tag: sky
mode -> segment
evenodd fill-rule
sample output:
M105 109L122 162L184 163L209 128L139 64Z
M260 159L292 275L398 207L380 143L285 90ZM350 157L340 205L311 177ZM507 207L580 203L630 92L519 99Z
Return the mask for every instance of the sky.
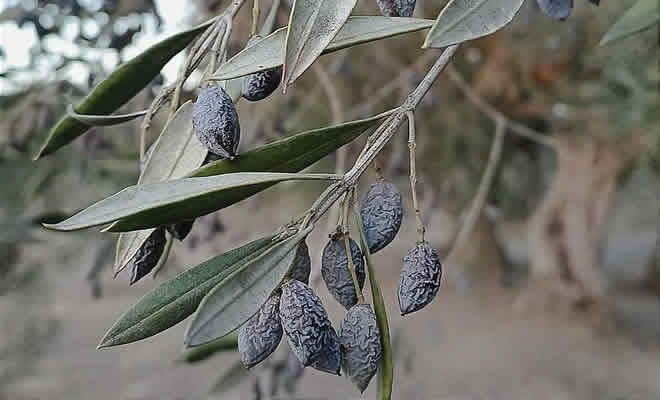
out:
M163 20L162 33L156 33L155 21L147 26L144 34L136 35L136 42L126 49L124 55L126 59L133 57L141 51L165 37L175 33L185 27L183 21L187 15L186 8L187 3L179 0L156 0L157 7ZM5 53L6 57L5 61L0 60L0 71L8 67L23 67L28 65L30 50L37 41L37 36L33 30L25 26L19 29L16 24L11 22L0 24L0 47ZM50 38L43 43L57 52L73 56L80 52L79 48L66 40L66 37L74 38L78 30L76 23L63 26L64 40L58 37ZM87 81L88 69L81 63L72 63L70 70L66 72L73 82L82 84ZM117 56L113 52L100 49L85 54L101 60L106 69L116 64ZM182 61L182 56L177 56L166 66L163 72L167 81L172 81L178 72L178 67ZM0 0L0 10L4 10L10 6L17 3L21 0ZM7 82L0 81L0 94L11 90ZM45 76L49 69L47 65L43 65L38 75ZM92 22L89 26L83 26L82 29L97 29ZM85 0L92 4L99 0ZM35 0L22 0L25 4ZM26 80L35 78L25 76Z

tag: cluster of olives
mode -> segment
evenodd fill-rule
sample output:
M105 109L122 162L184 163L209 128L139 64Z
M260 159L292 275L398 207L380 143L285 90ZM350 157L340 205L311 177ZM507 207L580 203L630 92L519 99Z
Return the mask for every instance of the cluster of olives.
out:
M308 247L304 242L300 244L287 280L249 320L240 329L238 345L242 361L247 368L253 367L274 352L284 335L291 350L301 364L325 372L340 375L341 371L363 392L376 372L381 355L381 339L375 315L370 305L360 302L351 270L352 266L359 289L363 287L366 279L364 255L359 245L344 232L339 230L331 235L321 254L321 274L327 288L335 300L347 310L338 331L334 330L321 301L312 288L308 286L311 264ZM364 227L367 245L370 253L378 252L392 242L400 229L403 213L401 195L393 183L380 180L370 187L361 203L360 218ZM440 286L441 266L437 255L427 242L419 242L404 259L399 288L399 302L402 315L419 310L432 301Z

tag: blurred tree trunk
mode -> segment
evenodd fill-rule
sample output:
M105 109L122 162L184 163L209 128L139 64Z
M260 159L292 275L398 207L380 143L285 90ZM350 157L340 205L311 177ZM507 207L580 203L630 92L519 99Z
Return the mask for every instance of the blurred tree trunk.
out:
M624 165L627 157L621 147L610 141L592 137L578 138L561 138L558 142L558 170L543 200L529 220L530 288L544 289L540 294L567 301L573 305L601 302L607 294L607 286L600 270L600 249L604 236L605 226L614 196L617 176Z

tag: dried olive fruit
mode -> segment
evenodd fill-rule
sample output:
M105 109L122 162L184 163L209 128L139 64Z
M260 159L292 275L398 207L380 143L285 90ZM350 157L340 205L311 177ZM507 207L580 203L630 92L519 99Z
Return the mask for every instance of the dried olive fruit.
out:
M211 152L224 157L232 159L236 156L236 152L240 138L240 128L238 114L230 96L226 93L224 89L216 85L211 85L203 88L193 106L192 119L193 128L199 141Z
M238 338L238 348L241 359L246 368L250 368L262 361L275 351L281 340L283 332L279 313L280 297L279 293L271 296L255 315L253 316L240 328Z
M413 13L415 6L416 0L377 0L377 3L381 11L382 15L389 17L411 17Z
M338 336L333 327L329 327L328 331L323 333L323 339L324 341L321 353L317 359L311 364L312 367L320 371L338 375L340 375L341 362L340 347L340 342Z
M308 247L303 240L298 247L296 253L293 265L291 272L291 278L307 284L309 283L309 279L311 271L311 260Z
M363 392L376 372L381 355L381 348L380 335L375 316L369 304L359 304L350 308L342 321L340 329L341 357L342 369L352 382Z
M202 164L203 165L209 164L209 163L217 161L222 159L226 157L224 157L220 155L215 154L211 152L208 152Z
M401 315L405 315L420 310L432 301L437 294L440 284L442 272L442 267L436 252L427 241L423 241L416 244L408 253L404 258L400 277L400 281L398 291L398 298Z
M573 8L573 0L536 0L539 6L543 13L550 17L554 19L563 20L569 17Z
M323 354L323 346L325 341L324 333L332 326L319 298L309 286L297 280L290 280L283 285L280 306L280 314L282 326L288 342L291 349L303 365L307 366L316 361L319 356Z
M357 303L357 296L351 274L348 265L348 261L343 233L337 233L332 235L329 241L323 250L321 264L321 271L323 279L329 291L338 302L348 309ZM352 259L360 288L364 287L365 275L364 262L362 252L356 242L349 238Z
M400 228L403 215L402 198L400 193L394 184L383 180L371 185L362 202L360 213L369 249L372 254L380 250L389 244L396 236Z
M242 80L241 91L244 98L250 101L258 101L267 97L275 91L280 84L282 73L282 66L273 68L245 76ZM260 35L255 35L248 41L247 46L249 46L255 42L262 39Z
M192 229L195 219L185 220L177 223L171 224L166 226L167 231L175 238L180 241L183 241L188 234L189 234Z
M148 237L129 262L128 265L130 273L130 285L132 285L150 272L157 264L164 250L166 241L165 232L164 228L158 228Z

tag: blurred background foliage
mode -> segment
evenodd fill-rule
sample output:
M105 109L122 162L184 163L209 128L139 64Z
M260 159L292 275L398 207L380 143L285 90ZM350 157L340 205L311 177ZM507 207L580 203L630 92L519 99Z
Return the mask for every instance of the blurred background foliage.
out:
M484 285L527 287L541 252L530 243L535 218L558 186L566 189L561 201L574 206L570 185L611 183L609 189L573 207L586 209L601 201L610 205L594 224L598 231L592 244L598 256L595 269L603 276L618 320L635 331L635 337L654 342L660 337L660 282L658 176L660 172L660 78L657 28L606 46L597 47L603 34L634 1L605 1L598 7L577 1L573 15L561 24L542 15L534 1L527 1L512 24L496 34L463 45L453 64L474 93L512 120L560 140L560 151L512 134L507 136L496 178L483 214L457 267L448 269L449 285L465 292ZM69 104L75 104L116 66L136 54L160 34L198 23L223 10L227 0L142 1L130 0L0 1L0 297L2 301L0 360L11 360L10 354L38 354L40 346L56 333L55 317L45 311L51 279L88 279L94 296L101 296L100 276L110 274L112 241L99 234L60 235L43 231L39 222L56 220L137 181L137 122L107 128L97 128L61 151L36 163L31 160L47 133ZM437 52L420 50L424 32L352 48L324 57L284 96L278 91L267 102L238 104L243 134L241 151L303 130L375 114L399 104L431 65ZM418 165L423 214L429 225L429 239L446 252L451 245L462 215L475 193L487 159L494 130L493 122L469 101L458 85L444 74L417 111ZM407 194L408 137L401 131L379 160L387 176ZM195 234L173 262L184 268L193 264L180 262L225 229L216 216L196 225ZM172 81L182 58L177 57L152 84L118 112L131 112L147 108L162 85ZM242 49L250 32L249 7L243 8L234 27L229 53ZM32 359L26 355L14 363L2 363L0 381L25 373ZM434 18L447 1L417 0L416 17ZM250 223L226 232L226 244L245 239ZM611 168L584 166L584 156L600 160L612 156ZM356 14L378 14L375 2L361 1ZM338 158L328 157L317 168L332 171ZM355 143L347 146L347 161L355 158L360 146ZM555 217L537 218L538 230L552 225ZM200 76L196 75L185 85L190 98ZM288 7L281 7L277 25L286 25ZM14 55L17 40L26 41L20 59ZM314 194L295 191L301 203L312 200ZM251 200L240 218L244 218L259 205ZM151 132L153 141L164 121L161 115ZM290 216L285 210L274 223L278 224ZM635 293L633 300L619 293ZM78 293L81 302L89 295Z

